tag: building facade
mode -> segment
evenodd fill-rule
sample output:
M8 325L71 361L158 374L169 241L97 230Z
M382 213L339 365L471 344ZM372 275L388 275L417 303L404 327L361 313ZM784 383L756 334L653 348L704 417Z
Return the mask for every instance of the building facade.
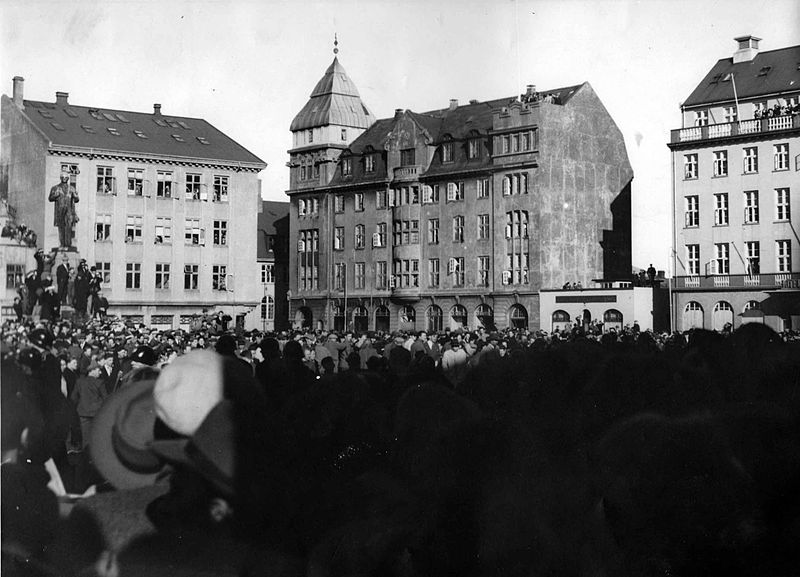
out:
M48 201L48 192L66 170L79 195L74 243L78 255L104 274L103 290L110 303L109 314L164 327L188 326L194 316L221 309L235 318L238 326L258 328L260 319L257 309L262 296L254 235L261 201L258 174L267 164L204 120L162 114L158 103L151 114L72 105L66 93L58 92L54 103L23 99L23 78L15 77L13 97L2 96L2 158L0 162L0 191L19 220L38 233L39 245L48 251L59 246L58 231L54 225L54 204Z
M800 67L800 46L759 52L759 37L745 36L735 39L739 47L732 57L718 60L681 107L683 128L672 130L670 143L673 171L673 326L681 331L695 327L720 330L729 322L734 329L745 322L763 322L778 330L800 327L800 247L798 206L800 189Z
M445 109L419 113L398 108L392 118L374 119L336 58L291 126L295 146L290 151L290 237L297 249L290 251L291 315L296 326L362 330L437 330L483 326L488 328L539 327L539 291L573 281L587 283L594 278L630 278L631 271L630 204L632 173L621 133L588 83L539 93L531 86L519 97L460 105L453 99Z
M260 271L260 281L263 293L259 310L259 330L266 332L286 330L292 326L288 315L289 263L289 202L262 201L261 211L258 216L257 245L258 266Z

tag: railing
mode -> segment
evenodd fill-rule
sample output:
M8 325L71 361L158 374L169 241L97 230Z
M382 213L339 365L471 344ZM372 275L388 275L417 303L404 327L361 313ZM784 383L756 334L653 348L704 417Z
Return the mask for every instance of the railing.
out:
M678 143L730 137L734 136L793 129L800 128L800 115L795 114L726 123L671 130L671 143Z
M765 273L750 275L741 274L737 275L682 276L673 278L673 289L684 289L742 288L746 287L763 289L788 288L794 288L800 286L800 272L794 273Z
M422 166L416 165L412 165L410 166L404 166L398 167L394 169L394 179L411 178L416 178L419 174Z

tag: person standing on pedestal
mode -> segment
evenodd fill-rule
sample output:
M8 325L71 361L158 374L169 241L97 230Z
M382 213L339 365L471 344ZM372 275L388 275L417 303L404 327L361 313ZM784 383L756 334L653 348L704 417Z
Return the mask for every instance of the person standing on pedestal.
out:
M68 297L68 288L70 268L67 254L63 254L62 261L58 266L56 270L57 289L61 304L68 304L67 295Z
M67 171L61 171L60 183L52 187L49 194L49 201L55 203L54 218L54 225L59 229L59 237L60 247L65 248L71 248L75 223L79 220L73 205L80 201L77 192L74 186L70 184L70 173Z

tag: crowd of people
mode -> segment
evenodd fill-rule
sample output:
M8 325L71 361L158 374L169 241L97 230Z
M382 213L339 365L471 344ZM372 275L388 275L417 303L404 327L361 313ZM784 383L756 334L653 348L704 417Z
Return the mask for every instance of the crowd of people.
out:
M800 103L793 103L787 102L782 105L777 103L771 108L756 109L754 113L754 119L769 118L783 116L791 116L800 115Z
M757 323L735 330L655 334L632 326L611 332L578 326L551 333L521 329L396 333L298 330L271 333L230 329L230 316L220 312L198 320L191 328L162 330L103 316L79 321L11 320L2 324L2 570L4 575L368 575L691 574L786 575L797 567L800 528L800 395L800 342L796 333L777 333Z
M16 224L9 220L3 227L0 232L0 236L11 239L21 245L26 246L31 248L36 247L38 239L36 232L32 229L28 228L24 223Z

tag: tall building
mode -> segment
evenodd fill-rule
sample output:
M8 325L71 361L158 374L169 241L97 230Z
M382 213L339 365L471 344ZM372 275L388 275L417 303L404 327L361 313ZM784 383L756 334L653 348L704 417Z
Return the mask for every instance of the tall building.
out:
M454 99L443 109L420 113L397 108L393 117L375 120L336 57L291 125L294 143L290 152L290 238L297 248L290 251L291 314L295 325L363 330L438 330L461 327L539 327L539 290L581 280L585 286L593 279L631 277L630 201L632 172L620 131L588 83L538 93L531 85L523 96L460 105Z
M289 202L262 201L262 208L258 216L257 243L258 264L260 271L260 280L263 291L260 308L260 321L259 330L266 331L287 330L292 325L288 316L289 258Z
M679 331L694 327L721 330L728 322L735 328L746 322L765 322L777 330L800 327L800 247L798 207L800 184L800 45L759 53L759 37L745 36L734 39L739 44L734 56L718 60L681 106L683 128L672 130L670 144L673 169L673 324Z
M58 183L62 171L68 171L81 200L75 205L79 219L73 243L79 255L104 274L103 289L111 305L109 311L133 321L168 327L188 326L193 316L221 308L241 326L261 326L257 308L262 298L253 233L261 203L258 174L267 164L203 119L166 115L156 103L151 114L70 104L67 93L57 92L55 103L23 99L23 78L15 77L12 97L2 96L2 157L0 161L0 193L18 219L37 232L40 247L47 251L59 246L58 231L54 225L54 206L48 199L49 188Z

